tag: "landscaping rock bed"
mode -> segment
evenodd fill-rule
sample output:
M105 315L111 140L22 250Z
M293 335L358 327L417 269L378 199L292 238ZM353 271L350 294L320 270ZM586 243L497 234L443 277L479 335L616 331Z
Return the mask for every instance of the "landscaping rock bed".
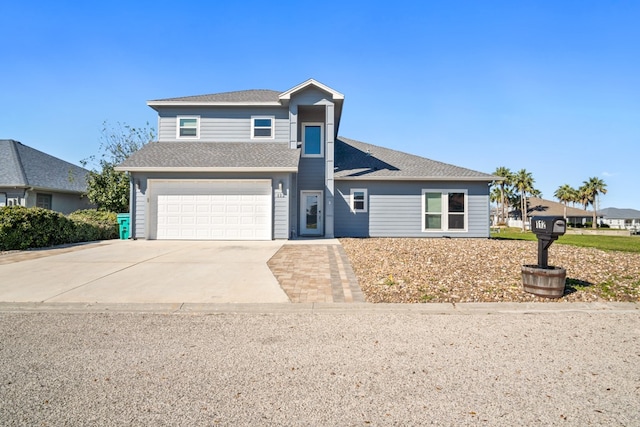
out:
M564 297L554 299L540 298L522 290L521 265L537 263L537 241L481 239L433 239L377 238L359 239L345 238L340 240L352 264L355 273L368 302L381 303L454 302L557 302L640 301L640 253L608 252L596 249L554 244L549 249L549 264L563 267L568 271Z

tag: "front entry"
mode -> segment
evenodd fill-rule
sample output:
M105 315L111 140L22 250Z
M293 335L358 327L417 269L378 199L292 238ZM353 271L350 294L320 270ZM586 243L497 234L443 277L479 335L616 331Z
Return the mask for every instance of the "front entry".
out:
M301 191L300 218L300 235L307 236L323 236L323 217L322 212L323 206L322 202L323 198L323 191Z

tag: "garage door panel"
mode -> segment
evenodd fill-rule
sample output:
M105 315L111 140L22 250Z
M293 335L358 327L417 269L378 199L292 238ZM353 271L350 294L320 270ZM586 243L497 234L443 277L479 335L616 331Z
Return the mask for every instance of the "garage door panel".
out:
M161 183L157 191L157 239L245 240L270 240L272 235L271 212L271 183L267 180L234 181L210 180L208 181L168 181Z

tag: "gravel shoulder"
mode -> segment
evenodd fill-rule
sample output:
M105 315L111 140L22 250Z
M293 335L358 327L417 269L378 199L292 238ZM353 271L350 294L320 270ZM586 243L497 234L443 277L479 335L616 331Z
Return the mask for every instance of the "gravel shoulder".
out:
M541 298L522 290L521 265L537 263L537 242L489 239L432 239L376 238L358 239L344 238L339 240L346 251L367 301L376 303L461 302L587 302L607 301L640 302L640 253L607 252L596 249L554 244L549 249L549 263L567 269L567 279L564 296L557 299Z

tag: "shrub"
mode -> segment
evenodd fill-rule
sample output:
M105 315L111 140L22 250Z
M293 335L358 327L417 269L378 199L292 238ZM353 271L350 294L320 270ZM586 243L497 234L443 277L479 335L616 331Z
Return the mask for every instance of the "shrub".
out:
M20 250L58 245L62 244L96 240L112 239L118 237L117 218L116 214L107 212L81 211L72 214L67 217L60 213L40 208L27 208L20 206L0 207L0 250Z
M81 239L76 241L85 241L100 240L115 239L119 237L119 232L116 213L103 211L91 210L80 210L70 214L68 218L73 221L76 225L79 236Z

